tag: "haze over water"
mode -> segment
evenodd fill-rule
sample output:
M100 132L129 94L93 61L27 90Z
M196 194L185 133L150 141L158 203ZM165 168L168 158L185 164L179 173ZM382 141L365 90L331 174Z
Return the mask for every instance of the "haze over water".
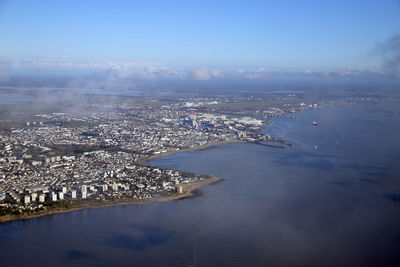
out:
M123 206L91 209L22 221L0 224L0 265L32 264L41 266L84 264L90 265L189 266L332 265L398 265L400 261L400 195L399 162L400 158L399 123L400 107L380 104L330 108L296 114L295 118L287 117L275 119L264 132L273 135L282 135L296 144L294 148L281 149L249 144L232 144L216 146L208 150L177 154L148 162L161 167L218 175L226 180L221 183L203 187L204 196L173 202ZM313 121L318 121L319 127L312 126Z

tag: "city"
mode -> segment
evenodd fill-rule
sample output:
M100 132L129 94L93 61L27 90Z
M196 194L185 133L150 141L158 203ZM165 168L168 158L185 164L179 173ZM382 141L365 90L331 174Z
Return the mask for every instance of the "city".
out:
M100 108L98 103L83 103L85 111L69 113L63 112L55 112L48 114L33 114L34 121L25 121L18 127L6 128L6 134L0 134L0 211L2 215L28 215L41 214L52 209L69 208L87 203L97 204L120 203L127 200L141 201L182 194L184 190L181 184L191 184L210 178L209 176L157 168L143 165L147 160L158 156L191 149L196 149L212 144L231 142L260 142L267 141L284 143L283 138L269 136L261 133L269 118L304 109L317 108L317 104L296 103L257 111L247 115L231 115L211 113L203 107L212 108L218 107L218 101L231 102L229 99L182 98L166 105L153 100L153 106L138 106L122 103L103 105L101 112L85 112Z
M326 1L204 0L200 1L164 0L139 1L135 0L20 1L0 0L0 266L341 266L400 266L400 175L400 1Z

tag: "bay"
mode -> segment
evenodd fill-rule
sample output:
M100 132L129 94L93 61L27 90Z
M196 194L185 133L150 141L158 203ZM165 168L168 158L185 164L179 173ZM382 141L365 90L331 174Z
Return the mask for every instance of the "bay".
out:
M21 221L0 224L0 265L5 266L28 264L47 266L53 265L130 266L239 266L326 265L398 265L400 261L400 178L400 143L398 139L400 132L400 108L395 105L380 104L328 108L299 113L295 115L275 119L265 130L267 134L283 136L295 144L294 148L281 149L251 144L229 144L214 146L207 150L176 154L154 160L147 163L156 166L216 175L225 179L220 183L203 187L201 196L179 201L90 209ZM320 126L313 126L312 121L317 121Z

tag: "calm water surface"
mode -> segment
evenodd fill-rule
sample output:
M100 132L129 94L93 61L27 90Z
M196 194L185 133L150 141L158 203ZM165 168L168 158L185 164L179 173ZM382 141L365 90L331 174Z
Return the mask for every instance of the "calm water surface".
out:
M77 265L108 266L259 266L274 265L400 265L400 202L392 200L400 197L400 144L398 140L400 132L400 108L393 105L364 105L360 106L330 108L297 114L295 118L287 117L274 120L266 129L266 133L284 136L296 144L295 148L281 149L249 144L232 144L217 146L205 151L178 154L154 160L149 163L157 166L217 175L225 179L222 183L203 187L204 196L181 201L91 209L22 221L0 224L0 266L8 266L32 263L43 266ZM318 121L320 126L312 127L312 121Z

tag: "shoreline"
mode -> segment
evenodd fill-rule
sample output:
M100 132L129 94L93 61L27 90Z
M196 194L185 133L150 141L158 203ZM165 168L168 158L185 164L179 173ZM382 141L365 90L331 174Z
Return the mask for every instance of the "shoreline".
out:
M237 140L231 139L233 140L221 141L214 142L208 143L197 147L183 148L185 149L175 150L169 151L157 154L154 154L143 159L138 161L137 163L141 165L143 165L147 162L158 158L172 155L180 153L197 151L204 150L205 150L213 146L218 145L234 143L248 143L245 141L241 140Z
M204 186L208 185L212 185L223 181L224 179L216 176L212 176L209 178L189 184L180 184L183 188L183 193L179 194L172 194L170 195L147 199L124 199L118 200L114 202L94 203L80 203L73 207L69 208L56 208L38 212L34 214L18 215L7 215L0 217L0 224L3 223L14 221L31 219L45 216L58 214L67 213L80 210L96 208L111 207L126 205L139 204L147 204L157 202L165 202L181 200L190 198L196 195L194 191L199 189Z
M194 190L195 191L206 185L213 185L224 180L224 179L216 176L212 176L203 180L188 184L180 184L183 188L183 193L147 199L125 199L101 203L81 203L69 208L56 208L34 213L36 214L8 215L0 216L0 224L13 221L24 220L36 218L50 215L66 213L86 209L106 207L110 207L133 204L146 204L156 202L166 202L187 199L195 196ZM154 159L184 152L189 152L208 149L207 148L217 145L233 143L243 143L246 141L236 140L230 140L228 141L221 141L208 143L201 146L181 149L179 150L168 151L163 153L155 154L138 161L138 165L143 165L147 162Z
M147 199L123 199L114 201L93 203L87 202L75 204L73 207L65 208L55 208L42 211L33 214L11 215L5 215L0 217L0 224L13 221L31 219L51 215L71 212L86 209L117 206L135 204L146 204L156 202L164 202L188 199L189 198L200 195L193 192L200 190L200 188L206 185L214 185L224 180L224 179L216 176L212 176L203 180L188 184L180 184L183 188L183 193L179 194L175 194ZM138 161L137 164L144 165L149 161L159 158L175 154L189 152L205 150L213 146L226 144L239 143L248 143L247 141L231 139L231 140L211 142L200 146L186 148L178 150L174 150L148 156ZM265 128L269 123L264 126Z

